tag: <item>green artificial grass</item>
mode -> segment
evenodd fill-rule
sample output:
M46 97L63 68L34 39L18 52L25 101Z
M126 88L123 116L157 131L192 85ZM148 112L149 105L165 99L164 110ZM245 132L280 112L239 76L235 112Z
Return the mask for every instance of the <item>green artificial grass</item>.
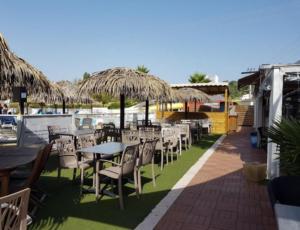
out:
M125 185L124 196L125 210L121 211L119 208L118 198L113 198L105 196L96 203L94 194L85 194L80 197L79 188L79 180L72 182L72 170L62 170L62 176L60 180L57 179L57 171L55 166L57 165L57 159L54 155L49 159L46 171L42 176L40 180L40 186L50 194L45 201L45 206L38 209L36 218L29 229L87 229L91 230L96 229L134 229L166 195L175 184L185 173L217 139L220 135L211 135L203 138L199 144L193 146L188 150L182 152L182 156L172 164L168 165L161 171L158 165L155 166L156 178L156 187L152 187L151 170L150 164L143 168L142 173L143 193L138 200L136 196L132 185L128 183Z

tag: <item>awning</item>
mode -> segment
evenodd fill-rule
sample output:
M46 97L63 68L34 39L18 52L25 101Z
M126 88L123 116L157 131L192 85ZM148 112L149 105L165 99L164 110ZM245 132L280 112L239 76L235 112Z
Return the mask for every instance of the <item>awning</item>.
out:
M254 73L245 77L239 79L238 82L238 89L239 89L246 86L256 84L259 80L259 78L260 72L258 71Z

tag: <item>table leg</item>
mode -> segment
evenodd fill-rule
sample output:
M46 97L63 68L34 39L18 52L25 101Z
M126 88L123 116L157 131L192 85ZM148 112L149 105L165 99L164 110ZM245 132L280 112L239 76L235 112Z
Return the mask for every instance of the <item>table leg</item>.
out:
M9 193L9 173L7 172L2 172L0 173L1 183L1 190L0 197L3 196L8 195Z

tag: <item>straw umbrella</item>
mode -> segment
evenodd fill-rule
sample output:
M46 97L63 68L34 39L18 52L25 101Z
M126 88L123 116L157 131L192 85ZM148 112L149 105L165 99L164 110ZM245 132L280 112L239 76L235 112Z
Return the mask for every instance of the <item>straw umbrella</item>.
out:
M32 66L22 59L17 56L12 52L10 50L4 38L0 32L0 84L1 98L8 98L12 97L13 93L13 88L23 86L28 90L28 94L40 93L44 93L48 94L50 90L51 86L50 82L47 79L43 73ZM22 111L24 109L22 103L20 103Z
M63 112L65 109L65 103L73 103L77 102L78 103L91 104L91 112L92 110L92 103L95 101L87 94L89 93L84 93L81 95L79 95L79 89L80 91L79 84L70 82L71 81L60 81L55 83L60 87L60 88L63 93Z
M125 97L142 100L146 100L146 104L148 100L154 99L158 100L165 97L168 98L171 96L171 90L168 84L156 77L142 73L137 70L132 69L128 68L117 67L117 68L108 69L100 72L93 73L91 77L83 82L81 86L80 93L88 92L99 93L106 93L112 96L116 97L120 96L120 128L123 129L124 127L125 103ZM148 122L148 116L146 115L146 126ZM148 113L146 105L146 113Z
M208 101L210 97L209 95L200 90L199 90L192 88L179 88L181 89L172 90L173 96L173 100L178 101L184 101L185 103L185 118L187 118L187 105L188 101L194 101L195 103L195 111L196 109L196 102L199 101Z

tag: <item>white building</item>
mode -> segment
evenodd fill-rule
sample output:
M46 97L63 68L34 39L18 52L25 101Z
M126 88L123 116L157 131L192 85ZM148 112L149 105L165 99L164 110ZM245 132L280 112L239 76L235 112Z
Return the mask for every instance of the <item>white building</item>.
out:
M264 134L263 130L268 127L272 126L274 120L277 119L279 120L283 117L295 117L300 119L300 64L288 64L286 65L276 64L270 65L260 65L259 70L251 74L238 80L238 87L240 88L249 85L254 85L254 126L258 132L259 143L262 142ZM266 145L267 155L267 170L268 178L279 176L279 164L276 153L276 144L272 143L268 141ZM295 100L290 98L298 97Z

